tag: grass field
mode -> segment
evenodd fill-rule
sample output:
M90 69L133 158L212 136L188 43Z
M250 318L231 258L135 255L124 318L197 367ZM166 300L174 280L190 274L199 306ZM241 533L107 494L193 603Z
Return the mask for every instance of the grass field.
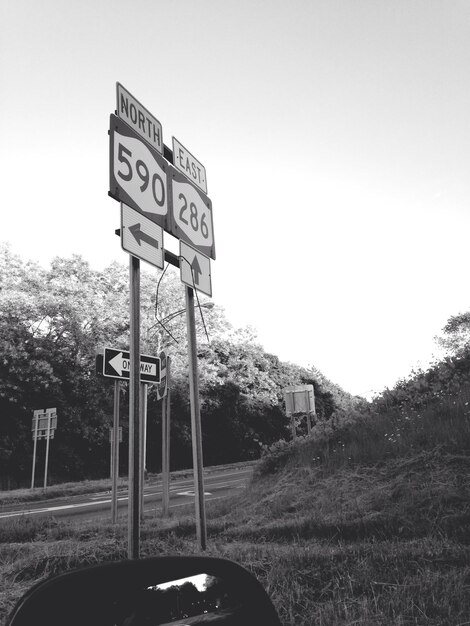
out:
M237 497L208 504L208 554L230 558L244 565L258 577L271 597L285 625L436 625L462 626L470 623L470 432L466 405L439 403L417 418L405 420L403 415L370 416L332 432L315 431L313 437L290 444L280 444L258 465L252 484ZM0 526L0 617L3 621L18 597L38 579L82 565L127 558L127 528L124 523L116 526L88 524L73 525L50 519L29 521L25 518ZM142 555L198 553L192 510L188 508L174 518L146 517L141 530Z

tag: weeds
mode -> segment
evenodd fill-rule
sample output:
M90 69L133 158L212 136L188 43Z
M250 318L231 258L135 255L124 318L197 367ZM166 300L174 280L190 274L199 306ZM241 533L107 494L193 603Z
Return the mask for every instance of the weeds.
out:
M441 398L416 408L393 406L380 411L373 409L335 423L317 424L312 437L280 442L266 452L248 489L231 499L208 503L208 554L235 560L254 573L268 591L285 626L420 625L425 626L462 625L470 621L470 448L468 400ZM0 525L0 616L6 616L16 600L35 580L79 566L127 557L127 525L70 524L49 519L23 518ZM141 556L198 553L192 507L169 519L145 518L141 531Z

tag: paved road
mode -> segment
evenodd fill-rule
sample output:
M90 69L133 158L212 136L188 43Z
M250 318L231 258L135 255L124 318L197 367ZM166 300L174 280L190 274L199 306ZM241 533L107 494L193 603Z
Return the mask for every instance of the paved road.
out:
M52 516L75 520L84 519L91 520L110 519L111 513L111 492L83 495L31 503L4 506L0 508L0 523L4 520L26 516ZM206 471L204 478L206 501L214 500L228 497L235 494L246 485L252 475L252 467L246 468L235 468ZM189 504L194 503L194 483L192 477L180 479L173 477L170 484L170 508L182 507ZM160 481L146 486L144 490L144 511L147 513L151 511L157 512L161 511L162 486ZM127 490L118 491L118 513L119 517L127 515Z

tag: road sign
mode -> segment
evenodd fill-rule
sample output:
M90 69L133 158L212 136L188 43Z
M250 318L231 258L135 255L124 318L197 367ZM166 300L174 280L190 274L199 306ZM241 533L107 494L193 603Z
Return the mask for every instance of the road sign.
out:
M171 227L169 232L179 239L184 241L194 247L202 254L215 260L215 249L211 200L181 173L172 167L169 173L170 207Z
M112 443L113 443L114 439L114 427L110 427L109 430L109 442ZM119 442L122 442L123 440L123 431L122 427L118 427L118 438Z
M128 380L130 377L130 352L116 349L105 348L103 362L103 376L112 378ZM160 383L160 359L154 356L140 355L140 382L145 383Z
M314 389L313 385L298 385L284 388L284 394L286 406L286 412L287 416L299 413L315 413Z
M31 426L33 441L35 438L40 439L46 438L49 431L49 438L54 438L54 434L57 427L57 408L50 408L45 410L34 410L32 422L32 428Z
M188 286L194 288L211 297L212 291L210 265L210 259L200 253L184 242L180 240L180 273L181 281Z
M47 430L48 426L48 422L50 421L50 429L53 430L57 428L57 416L51 416L50 418L44 414L42 414L37 418L33 418L32 427L33 432L36 428L36 421L37 423L37 430Z
M163 148L162 127L160 122L129 92L117 81L117 116L122 119L130 126L154 149L163 154Z
M161 351L159 356L160 360L161 367L160 376L160 382L156 390L157 395L157 399L160 400L166 396L168 391L167 370L167 357L165 352Z
M115 199L122 202L140 212L149 219L170 232L168 188L167 173L170 167L164 158L154 149L149 147L147 143L131 128L116 116L110 115L110 186L109 195Z
M163 269L164 265L163 229L140 213L122 203L121 204L121 245L124 250L158 268Z
M188 177L190 180L206 194L207 194L207 181L205 167L173 136L173 160L175 167Z

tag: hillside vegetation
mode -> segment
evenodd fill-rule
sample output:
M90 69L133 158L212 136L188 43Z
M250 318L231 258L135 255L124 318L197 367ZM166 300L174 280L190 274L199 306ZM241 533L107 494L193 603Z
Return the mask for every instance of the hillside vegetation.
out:
M323 625L459 625L470 624L470 370L463 355L447 360L404 381L360 411L353 411L316 424L311 437L273 444L258 463L251 486L237 497L208 506L208 554L230 558L244 565L259 578L273 600L284 623L291 626ZM125 526L70 525L51 520L31 522L23 521L0 527L3 612L7 612L16 598L38 578L84 564L126 558L128 532ZM142 531L142 555L197 553L193 514L190 507L184 515L170 520L146 518ZM439 379L440 389L431 387Z
M33 410L56 407L58 415L58 427L51 447L48 484L109 477L109 434L113 413L113 380L96 374L95 354L106 347L129 350L129 301L128 268L116 263L102 271L93 270L82 257L55 258L48 269L20 260L6 245L0 245L0 489L7 490L30 486L33 451L31 429ZM198 296L201 306L197 313L198 353L202 422L205 462L210 465L258 459L263 445L269 445L288 435L288 426L283 405L283 387L305 382L314 385L318 415L327 420L335 410L354 405L357 401L323 376L318 370L281 362L277 356L265 352L249 328L235 330L226 318L222 308ZM141 350L143 354L160 355L163 349L171 358L172 418L172 471L192 467L187 347L184 311L184 289L173 267L159 274L141 270ZM148 387L148 443L147 469L152 472L161 472L161 407L154 384ZM120 424L123 429L123 450L128 442L128 387L122 382ZM41 475L45 456L45 440L38 443L37 475ZM128 455L120 454L120 475L126 475Z
M208 503L208 554L234 559L252 571L265 586L286 626L335 625L381 625L464 626L470 622L470 313L451 317L440 341L450 355L425 371L418 371L369 403L348 396L314 369L305 370L265 353L247 330L231 331L221 311L213 308L205 321L212 340L199 346L204 453L206 464L254 459L263 451L249 487L235 498ZM99 343L125 345L127 332L124 270L115 265L103 273L93 272L81 258L55 260L50 271L24 264L4 248L0 316L0 473L7 489L29 475L31 451L31 414L34 407L58 406L60 419L51 467L66 474L78 471L81 477L105 477L109 461L106 455L111 396L93 370L94 351ZM83 565L127 558L127 524L66 523L50 518L39 519L15 518L0 523L0 619L5 617L17 599L40 578ZM150 514L144 521L141 534L141 555L197 553L193 507L189 507L168 520ZM191 446L183 343L173 345L175 372L172 400L172 456L183 468L191 465ZM319 418L310 435L291 441L282 402L282 386L298 383L314 383ZM159 317L175 310L178 295L174 281L163 277L158 298L152 280L143 278L144 299L143 323L147 354L169 346L166 334L152 335L156 309ZM149 436L158 449L159 415L151 395ZM11 493L8 498L22 498L21 493ZM175 327L174 338L185 329Z

